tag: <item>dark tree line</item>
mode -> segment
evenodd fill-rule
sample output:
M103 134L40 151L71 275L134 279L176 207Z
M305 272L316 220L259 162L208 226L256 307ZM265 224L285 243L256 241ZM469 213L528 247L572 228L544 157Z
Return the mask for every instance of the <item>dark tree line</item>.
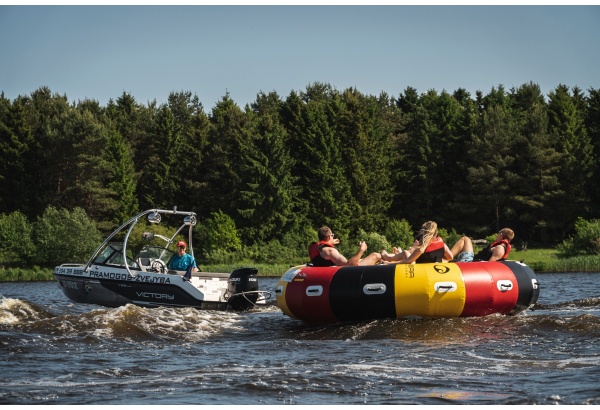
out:
M507 92L502 86L473 96L461 88L452 93L431 91L421 94L409 87L397 97L364 95L355 89L338 90L319 82L283 98L275 93L259 93L253 103L241 109L227 94L207 113L198 98L190 92L172 93L165 104L139 104L128 92L104 106L92 99L74 103L45 87L11 101L0 94L0 215L20 211L33 221L49 207L72 209L81 206L102 231L110 230L142 209L176 207L197 211L200 221L219 211L232 218L244 244L257 244L294 237L303 238L325 223L341 235L352 235L360 230L383 233L392 221L405 219L415 228L432 218L443 228L482 238L507 225L515 230L518 238L531 244L548 245L562 241L572 234L577 218L600 218L600 90L590 89L586 95L578 88L559 85L545 97L533 82Z

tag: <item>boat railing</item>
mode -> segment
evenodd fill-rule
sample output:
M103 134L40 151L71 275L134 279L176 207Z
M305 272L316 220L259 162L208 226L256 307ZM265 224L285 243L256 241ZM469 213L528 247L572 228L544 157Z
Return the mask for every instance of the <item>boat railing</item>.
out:
M157 209L153 209L147 210L131 218L116 229L106 238L91 256L84 268L84 272L87 272L97 256L115 236L129 226L123 244L122 251L123 259L127 260L126 252L129 237L134 227L140 218L147 215L150 223L156 224L161 223L161 214L172 215L179 215L184 216L184 220L183 224L170 239L167 247L173 242L175 237L179 234L184 227L189 226L188 246L193 257L192 238L192 228L196 223L196 213L187 211L178 211L175 206L173 210ZM129 268L128 264L124 264L127 271L131 276L136 276Z

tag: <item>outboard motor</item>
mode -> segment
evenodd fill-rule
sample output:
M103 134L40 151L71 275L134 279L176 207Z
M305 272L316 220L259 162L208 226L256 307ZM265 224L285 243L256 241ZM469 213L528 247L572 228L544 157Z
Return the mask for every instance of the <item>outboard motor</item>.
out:
M232 272L228 280L229 309L238 310L248 310L253 308L258 298L258 269L254 268L239 268Z

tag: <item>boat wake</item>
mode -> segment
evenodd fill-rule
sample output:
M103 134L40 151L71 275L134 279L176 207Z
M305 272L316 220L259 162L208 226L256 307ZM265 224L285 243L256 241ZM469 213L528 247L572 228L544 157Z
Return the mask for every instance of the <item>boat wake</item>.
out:
M90 343L103 343L109 340L127 342L161 341L166 342L197 342L229 332L244 332L245 317L253 312L209 311L192 308L174 308L160 307L151 309L143 308L130 304L116 308L100 308L74 315L57 314L28 301L8 298L0 298L0 330L18 330L22 333L84 338Z
M545 310L551 311L556 310L575 310L600 308L600 297L591 297L589 298L579 299L571 301L564 302L553 304L543 304L537 303L533 309L534 311Z
M36 339L40 335L60 338L83 340L88 344L121 343L182 345L221 339L232 339L250 341L263 339L267 333L270 339L311 341L316 340L381 340L385 339L439 343L447 345L470 344L477 340L512 338L512 334L522 328L528 328L531 333L550 329L554 332L569 334L582 331L600 336L600 298L594 297L550 305L536 305L535 309L513 317L497 314L481 317L439 318L408 318L373 320L325 325L309 324L286 317L276 305L270 304L245 312L201 310L193 308L172 308L168 307L144 308L130 304L116 308L94 307L87 305L86 310L73 313L56 312L52 307L43 307L26 300L0 297L0 331L16 331Z
M48 318L53 316L50 312L39 306L33 303L19 300L19 299L6 298L0 296L0 326L7 324L7 325L11 325Z

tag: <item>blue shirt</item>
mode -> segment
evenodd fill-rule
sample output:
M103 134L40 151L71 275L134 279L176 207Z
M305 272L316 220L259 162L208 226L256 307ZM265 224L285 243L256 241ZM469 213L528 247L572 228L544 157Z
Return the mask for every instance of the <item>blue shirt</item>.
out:
M196 263L193 257L189 254L185 253L181 258L177 253L172 258L169 264L170 269L186 271L190 266L197 267Z

